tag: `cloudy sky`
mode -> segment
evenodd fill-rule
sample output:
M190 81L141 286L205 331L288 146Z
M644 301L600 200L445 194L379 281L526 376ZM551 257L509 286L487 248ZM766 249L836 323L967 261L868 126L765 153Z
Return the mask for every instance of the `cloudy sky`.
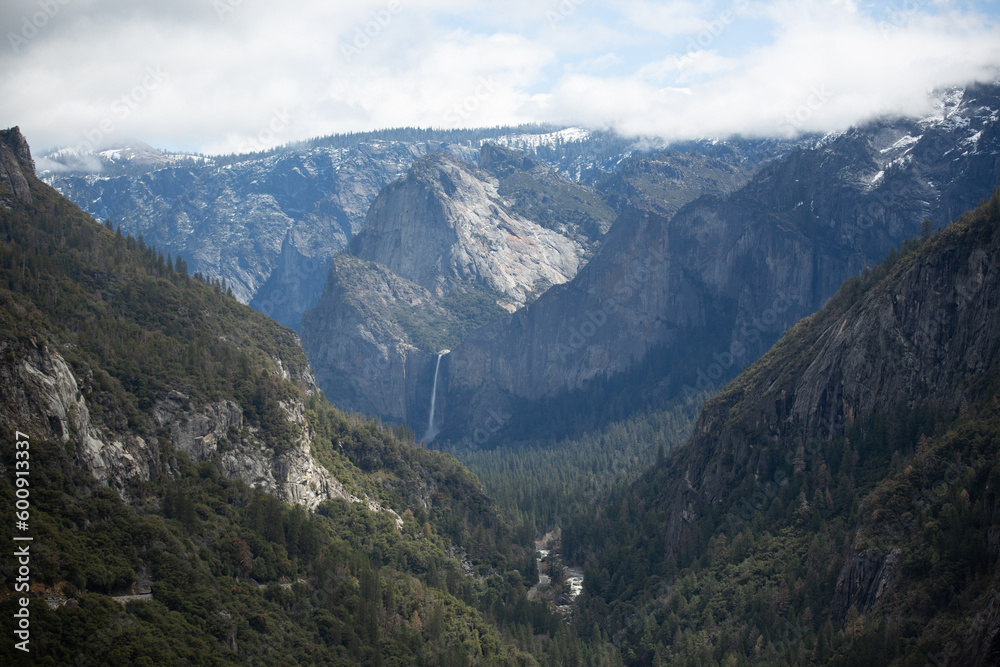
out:
M784 134L841 129L880 112L925 113L929 88L1000 78L1000 1L895 0L891 2L855 2L851 0L729 0L701 2L641 0L365 0L350 2L303 0L293 4L259 0L4 0L0 9L0 126L19 125L36 151L57 145L111 144L137 138L164 149L218 153L342 132L401 126L450 127L552 122L674 138Z

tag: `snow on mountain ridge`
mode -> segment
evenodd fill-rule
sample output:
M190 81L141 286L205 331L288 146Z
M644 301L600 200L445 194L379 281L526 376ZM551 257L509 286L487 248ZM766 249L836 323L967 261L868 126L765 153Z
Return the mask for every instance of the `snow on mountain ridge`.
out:
M494 143L510 148L522 150L535 150L542 146L556 146L559 142L566 143L581 142L588 139L593 135L590 131L577 127L570 127L558 131L541 134L530 134L526 133L514 135L506 135L490 140Z

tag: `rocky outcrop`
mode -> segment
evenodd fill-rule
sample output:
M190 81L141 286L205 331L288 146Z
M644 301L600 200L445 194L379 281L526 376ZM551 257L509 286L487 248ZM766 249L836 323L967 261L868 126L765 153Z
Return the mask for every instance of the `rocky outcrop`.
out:
M29 184L22 169L34 175L34 163L31 157L30 149L26 140L21 133L19 127L14 127L0 132L0 184L5 185L13 195L17 199L30 204L32 200Z
M581 386L596 376L622 370L641 355L642 348L669 333L657 315L669 308L662 300L671 298L670 254L666 232L666 220L652 214L627 214L618 220L598 253L572 283L554 288L525 309L479 329L452 350L450 379L448 386L449 402L455 405L471 403L470 422L483 421L482 410L509 411L511 397L534 399Z
M1000 199L996 195L990 204L929 242L929 247L897 262L885 279L864 291L849 281L828 307L797 325L779 344L704 408L690 441L672 466L684 474L684 481L676 480L661 495L668 504L664 537L668 553L678 548L687 525L693 524L751 480L780 483L779 474L792 475L774 462L790 461L805 440L828 441L853 424L866 424L873 415L887 415L898 406L934 405L950 414L957 414L983 390L982 378L996 377L1000 363ZM869 530L862 528L856 533L836 590L832 611L841 617L853 606L861 614L873 608L893 584L898 557L890 550L871 551Z
M337 255L332 262L326 288L316 307L306 313L303 322L303 344L316 371L317 381L331 401L343 409L378 415L400 421L408 418L415 392L405 393L417 383L408 382L410 376L421 372L431 354L430 350L422 350L415 326L431 329L454 325L455 317L441 304L441 300L424 288L398 276L384 266L347 255Z
M441 153L427 156L413 165L406 177L386 187L374 201L361 231L351 242L350 251L354 256L383 265L399 276L419 285L437 296L444 296L471 284L497 294L499 304L510 311L521 307L551 285L564 283L576 274L581 264L582 246L564 236L508 211L499 196L497 181L452 157Z
M668 398L680 395L686 386L693 393L711 389L713 384L731 376L766 350L787 326L819 305L812 286L819 279L829 294L834 289L824 272L818 270L812 244L799 234L762 221L749 227L741 220L719 216L708 202L701 201L684 217L670 221L651 213L624 214L615 224L598 253L571 283L552 289L529 307L479 329L452 350L450 378L447 387L452 438L460 438L496 414L510 414L520 402L542 400L588 387L593 380L622 373L640 363L652 349L665 359L656 381Z
M614 210L603 201L602 194L591 188L569 180L550 166L522 152L487 142L480 150L479 167L497 180L497 192L508 210L575 241L583 248L588 256L595 250L617 216Z
M329 267L329 259L322 255L316 256L306 255L302 252L311 252L307 243L297 242L290 232L283 242L275 266L267 280L263 283L248 304L282 324L297 331L300 330L302 314L315 305L322 293Z
M247 304L252 300L288 325L296 323L309 303L298 309L302 299L318 297L328 262L361 227L372 201L385 185L402 175L414 160L432 151L450 150L475 160L473 149L430 141L405 141L359 140L336 146L318 146L251 155L212 157L164 154L148 147L138 151L131 147L111 148L80 157L73 149L58 150L42 159L42 177L98 220L110 219L133 237L142 234L145 241L186 260L190 271L225 280L239 300Z
M803 649L825 630L871 639L845 644L842 654L849 663L925 662L994 665L1000 648L996 628L1000 506L997 502L998 388L1000 373L1000 188L991 200L921 243L914 242L860 278L849 279L823 309L797 323L771 350L705 403L690 440L597 510L593 524L581 519L566 530L574 542L584 535L579 553L594 554L590 571L603 578L588 607L620 621L624 642L644 630L630 618L673 616L682 574L700 567L706 581L747 591L723 598L718 611L730 636L733 623L776 637L804 613L813 619L771 650L762 642L747 642L747 655L771 653L779 664L823 664L829 657ZM668 572L658 595L648 596L653 571ZM705 632L702 621L710 607L686 626ZM801 584L800 573L817 583L811 590ZM770 603L769 621L754 613ZM737 573L755 570L755 580ZM613 584L607 574L617 567Z
M877 603L892 584L893 575L899 558L899 549L886 554L879 554L871 552L862 553L851 557L838 578L831 613L836 620L843 621L851 608L861 615L868 613Z
M299 436L285 452L277 453L261 444L254 429L246 426L240 406L228 400L202 406L196 410L190 407L187 397L177 392L172 392L154 405L152 416L157 426L168 431L174 450L186 452L195 462L218 457L221 469L231 478L241 479L251 486L262 489L284 501L313 509L326 499L335 498L358 501L330 473L316 462L309 451L310 433L301 402L282 402L281 406L288 420L299 428Z
M73 445L79 464L99 481L124 493L129 480L149 480L151 471L159 467L159 453L155 443L148 443L141 437L127 433L119 434L100 429L93 424L86 401L75 377L62 355L50 343L39 341L16 342L8 338L2 344L3 362L0 366L0 390L6 410L5 416L16 429L41 434L50 440Z
M131 481L148 481L152 472L163 473L160 449L155 438L148 441L130 433L119 433L93 423L84 393L71 369L56 348L47 342L18 343L8 338L0 343L0 396L5 407L3 416L14 428L74 447L77 463L100 483L113 488L127 499ZM314 509L323 501L334 498L365 504L372 511L387 512L400 527L403 521L396 512L366 497L353 496L311 455L310 447L311 435L301 401L280 403L287 419L298 427L300 436L282 453L264 446L253 428L244 423L242 407L229 400L195 407L184 394L174 391L159 400L150 412L155 426L168 432L173 450L187 453L194 462L216 458L224 474L261 489L286 502Z
M950 658L955 658L955 664L987 667L998 664L1000 660L1000 576L995 577L985 603L972 619L963 642L951 642L944 646L940 654L931 657L939 664L946 664Z
M538 131L515 135L498 128L452 132L398 130L359 135L331 137L251 155L207 156L165 153L142 143L102 147L89 151L65 147L45 154L38 160L40 176L97 219L108 220L166 252L184 258L191 272L226 280L238 298L294 328L321 293L327 262L360 230L370 206L383 187L404 174L421 156L438 152L449 153L472 165L483 161L506 211L578 242L589 256L619 210L641 203L672 211L701 193L727 191L746 178L743 162L764 160L775 152L771 141L702 142L676 149L671 157L657 157L652 172L645 165L619 180L600 178L630 164L635 140L576 129L556 133ZM661 164L669 164L671 180L661 187ZM690 151L710 151L712 156L688 158ZM496 144L500 142L534 154L535 158ZM619 197L625 182L632 196Z

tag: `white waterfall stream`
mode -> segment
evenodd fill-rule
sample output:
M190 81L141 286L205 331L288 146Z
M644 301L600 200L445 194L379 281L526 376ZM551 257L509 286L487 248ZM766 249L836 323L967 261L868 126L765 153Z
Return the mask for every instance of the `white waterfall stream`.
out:
M434 425L435 411L436 395L439 371L442 357L451 351L446 349L440 351L437 358L432 389L432 393L427 430L422 440L426 443L431 442L438 433Z

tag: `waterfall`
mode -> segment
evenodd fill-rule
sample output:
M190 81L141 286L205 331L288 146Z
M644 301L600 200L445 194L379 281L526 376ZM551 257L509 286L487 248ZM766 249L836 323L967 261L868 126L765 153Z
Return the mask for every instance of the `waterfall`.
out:
M422 440L426 443L430 442L438 433L434 426L436 393L438 378L438 374L442 357L451 351L446 349L440 351L437 358L435 369L430 406L429 416L427 429Z

